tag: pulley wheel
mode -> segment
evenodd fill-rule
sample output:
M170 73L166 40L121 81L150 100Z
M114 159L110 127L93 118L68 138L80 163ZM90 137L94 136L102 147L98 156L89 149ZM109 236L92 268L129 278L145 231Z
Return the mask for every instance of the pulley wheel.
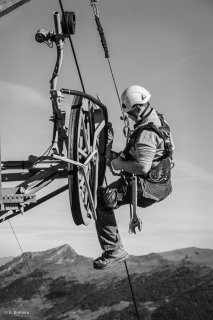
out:
M62 18L61 25L63 34L68 34L69 32L72 36L73 35L75 34L75 30L76 22L75 13L73 12L64 12L64 16ZM68 27L68 31L67 29Z
M83 101L83 97L75 96L74 99L70 115L68 139L68 158L81 163L84 163L92 151L95 132L96 127L105 119L100 109L93 105L92 106L88 100ZM76 225L82 225L80 224L88 225L92 218L92 210L89 198L88 191L82 169L75 165L69 164L68 169L68 176L69 194L72 216ZM98 135L96 141L95 148L98 154L98 157L93 159L86 168L87 168L86 174L92 193L96 194L97 190L95 190L96 182L96 161L98 161L98 181L97 186L100 186L103 182L105 175L106 165L105 156L105 152L107 137L107 131L105 125Z

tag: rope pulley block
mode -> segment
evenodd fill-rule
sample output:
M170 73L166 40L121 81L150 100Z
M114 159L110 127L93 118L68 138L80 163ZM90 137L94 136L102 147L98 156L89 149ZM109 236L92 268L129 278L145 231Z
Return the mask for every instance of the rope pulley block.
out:
M75 34L75 30L76 22L75 12L64 12L64 14L62 18L61 25L63 33L64 34L69 34L73 35Z

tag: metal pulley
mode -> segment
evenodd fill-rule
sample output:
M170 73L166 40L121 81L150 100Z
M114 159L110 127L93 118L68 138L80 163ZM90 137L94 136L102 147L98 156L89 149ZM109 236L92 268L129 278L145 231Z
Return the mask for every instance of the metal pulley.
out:
M64 12L64 14L62 18L61 25L63 34L69 34L73 35L75 34L75 30L76 22L75 12Z

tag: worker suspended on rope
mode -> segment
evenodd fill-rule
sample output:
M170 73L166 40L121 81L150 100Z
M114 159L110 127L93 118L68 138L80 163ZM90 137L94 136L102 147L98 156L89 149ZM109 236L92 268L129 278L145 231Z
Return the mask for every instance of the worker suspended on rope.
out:
M133 85L126 89L121 96L121 107L123 112L129 116L135 123L134 129L124 150L115 157L115 153L111 160L112 167L116 170L122 170L123 176L116 181L105 187L99 187L98 192L97 215L96 228L100 244L104 254L94 261L94 268L101 269L109 267L128 258L128 253L124 250L115 218L114 210L123 205L132 203L132 174L136 175L137 179L137 205L143 208L147 207L164 199L171 193L172 189L171 181L172 155L174 149L174 145L169 126L165 121L163 115L154 110L151 106L149 102L151 95L145 88L137 85Z

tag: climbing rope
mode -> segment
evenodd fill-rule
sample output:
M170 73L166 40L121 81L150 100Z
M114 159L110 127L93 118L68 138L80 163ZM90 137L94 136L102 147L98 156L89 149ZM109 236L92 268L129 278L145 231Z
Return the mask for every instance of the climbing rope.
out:
M131 280L128 269L127 264L127 263L128 262L124 261L127 274L130 288L132 294L134 306L135 306L136 315L138 320L140 319L139 316L139 315L136 302L132 286L131 281Z
M110 59L108 47L103 28L100 21L99 11L96 4L97 2L97 0L90 0L90 3L93 9L94 14L97 27L100 37L103 49L104 49L105 57L107 59L110 71L114 85L118 100L121 109L120 100L120 96L119 94L117 85L112 67ZM130 134L129 123L128 119L122 110L121 108L122 117L121 115L121 120L123 120L124 124L123 132L126 139L128 139Z

